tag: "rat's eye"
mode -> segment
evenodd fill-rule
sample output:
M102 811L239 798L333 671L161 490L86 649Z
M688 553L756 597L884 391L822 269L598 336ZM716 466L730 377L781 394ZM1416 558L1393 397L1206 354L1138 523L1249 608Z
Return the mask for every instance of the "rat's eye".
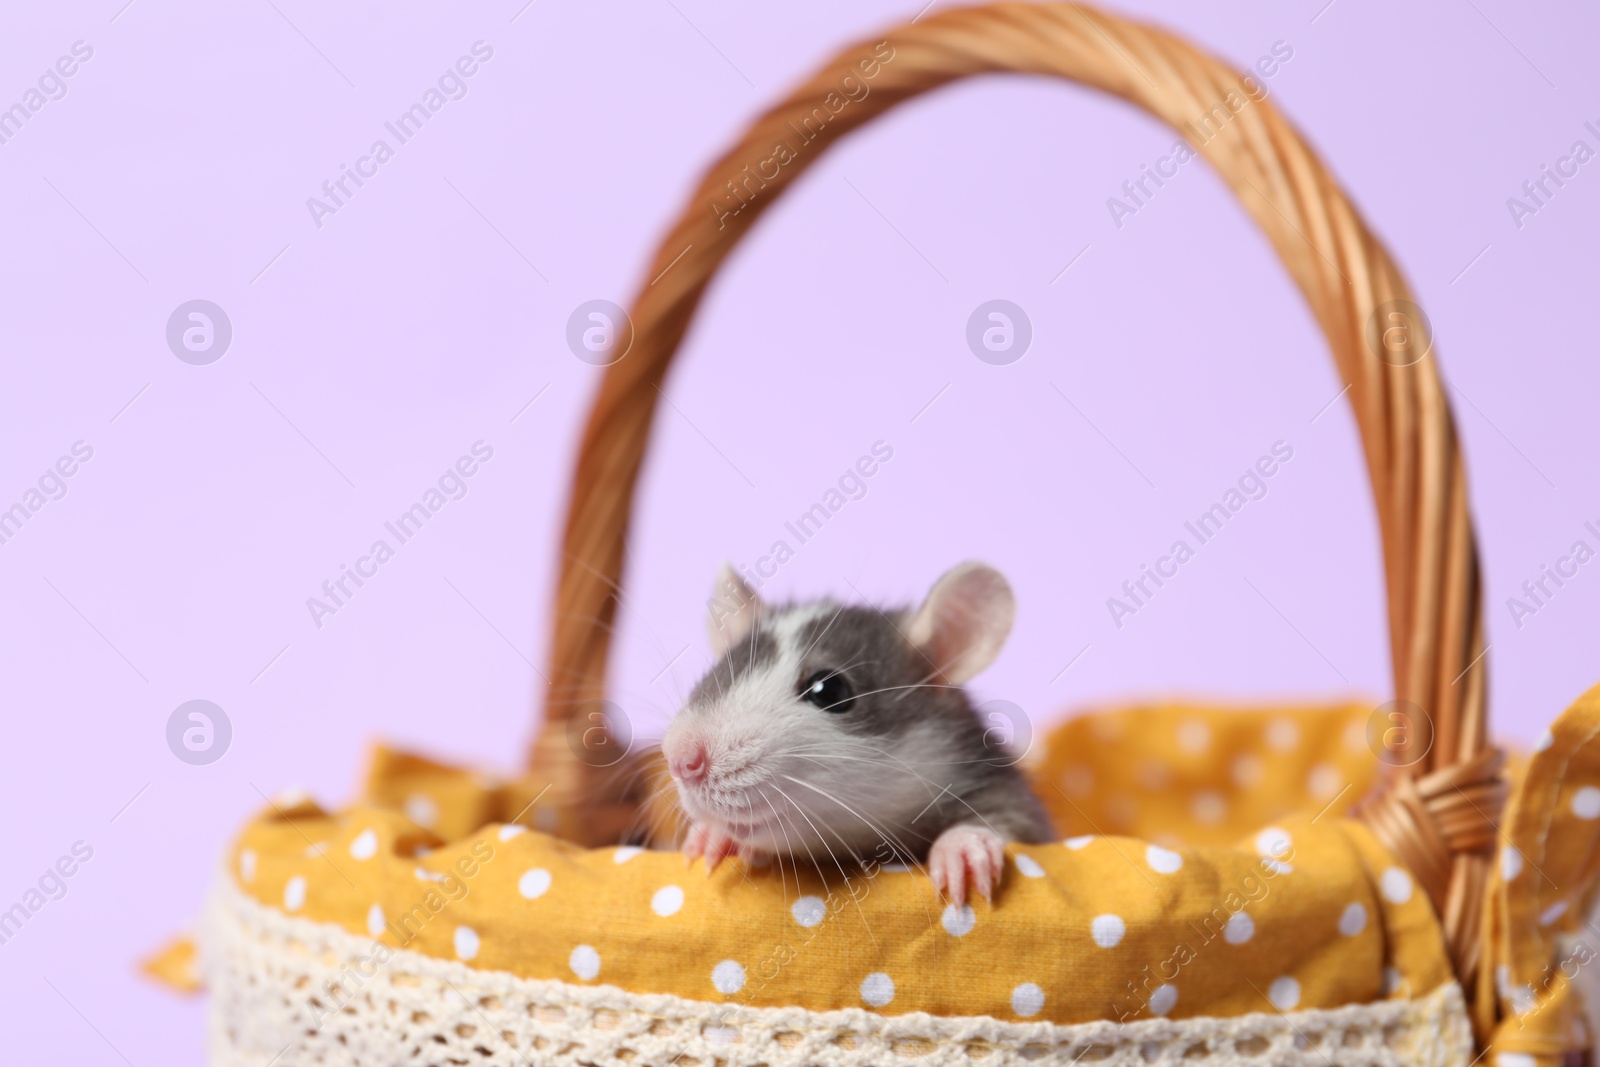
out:
M799 695L802 699L813 704L822 710L834 713L842 713L849 710L854 701L854 692L845 676L835 671L820 671L813 674L802 683Z

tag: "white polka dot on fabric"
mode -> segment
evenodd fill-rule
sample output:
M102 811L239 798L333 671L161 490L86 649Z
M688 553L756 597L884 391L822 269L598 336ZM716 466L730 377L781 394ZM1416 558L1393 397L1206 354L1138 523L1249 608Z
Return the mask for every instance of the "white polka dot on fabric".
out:
M1384 996L1391 996L1400 991L1404 983L1404 979L1398 969L1391 966L1383 968L1381 991Z
M1503 999L1509 999L1511 995L1512 982L1510 965L1500 963L1495 970L1495 988L1498 996Z
M1542 752L1550 748L1554 741L1553 734L1549 729L1544 730L1536 741L1534 747L1534 752Z
M1014 862L1020 873L1029 878L1037 878L1044 877L1046 872L1042 866L1029 855L1019 854L1014 857Z
M1096 944L1102 948L1112 948L1119 944L1125 935L1126 929L1124 921L1120 916L1113 914L1102 914L1094 918L1091 923L1091 934Z
M1151 869L1162 874L1173 874L1183 867L1183 857L1178 853L1153 844L1146 848L1146 862Z
M275 795L273 802L275 806L286 809L291 809L299 807L311 801L311 796L305 788L298 786L288 786Z
M1319 801L1328 801L1334 798L1347 784L1337 767L1325 763L1314 766L1308 774L1307 789L1310 796Z
M1127 829L1135 825L1139 812L1138 804L1133 797L1128 794L1118 792L1107 797L1105 803L1105 818L1109 826Z
M1495 1052L1494 1057L1496 1067L1537 1067L1537 1060L1532 1054L1513 1052Z
M1523 856L1519 850L1508 845L1503 847L1501 855L1501 870L1502 878L1507 881L1514 880L1521 872L1523 868Z
M669 917L681 910L685 899L683 890L675 884L659 888L651 898L651 908L658 916Z
M569 957L569 966L575 975L586 981L591 981L599 975L601 967L601 959L596 949L586 944L582 944L574 948Z
M1292 847L1292 838L1286 830L1278 827L1269 827L1259 832L1255 839L1255 846L1259 855L1267 857L1281 857L1290 851Z
M1367 910L1361 903L1351 903L1344 910L1338 922L1338 928L1341 934L1348 937L1352 937L1361 933L1366 927L1368 915Z
M744 967L734 960L723 960L713 967L711 978L714 988L725 995L730 995L738 992L745 986L746 974Z
M616 849L613 855L613 862L619 865L627 862L645 850L636 846L624 846Z
M508 841L527 832L527 828L519 824L512 823L503 825L498 829L498 836L501 841Z
M1292 865L1269 857L1262 857L1259 862L1263 869L1279 874L1287 874L1292 873L1294 869Z
M1391 866L1384 871L1380 880L1380 887L1384 898L1393 904L1399 905L1407 903L1411 899L1413 892L1413 881L1408 872L1398 867Z
M377 853L379 841L376 833L373 829L369 828L364 830L353 839L349 847L349 853L353 858L363 861L370 859Z
M431 798L424 794L413 794L404 801L404 812L411 821L425 828L432 828L437 822L439 813L437 803Z
M1108 715L1092 715L1088 717L1089 726L1099 740L1107 742L1113 742L1121 739L1125 732L1125 726L1118 718Z
M1172 770L1164 763L1157 760L1147 760L1141 766L1139 772L1139 778L1142 785L1152 791L1160 791L1165 789L1171 784L1172 776Z
M976 917L973 908L969 905L950 905L945 908L942 918L942 924L945 930L953 936L962 937L969 933L976 927Z
M1539 915L1541 925L1552 925L1565 915L1568 909L1568 901L1557 901Z
M283 899L285 909L292 912L300 909L305 903L307 892L306 878L297 875L290 878L285 886Z
M1063 843L1068 849L1075 850L1081 850L1094 840L1094 835L1084 835L1066 839Z
M884 972L874 972L866 977L860 985L861 998L868 1004L874 1007L883 1007L893 1000L895 991L893 980Z
M1571 810L1577 817L1587 820L1592 820L1600 816L1600 789L1592 786L1585 786L1576 791L1571 802Z
M1301 994L1300 985L1296 979L1286 976L1275 979L1268 989L1268 998L1276 1009L1285 1012L1292 1010L1299 1005Z
M1517 1015L1524 1015L1534 1011L1538 1004L1538 999L1531 986L1523 985L1511 990L1510 1001L1511 1010Z
M1213 791L1204 791L1196 794L1191 801L1191 812L1195 820L1201 823L1211 825L1221 822L1226 817L1227 805L1222 796Z
M433 872L421 867L414 868L415 877L420 880L424 880L436 882L444 882L447 876L442 873Z
M476 931L469 927L461 926L455 929L453 937L453 943L456 954L461 960L471 960L477 956L480 948L480 938Z
M1094 778L1091 770L1081 765L1071 765L1064 770L1061 779L1062 787L1070 794L1078 796L1085 796L1093 790Z
M253 850L245 849L239 855L239 867L241 879L245 882L253 882L256 876L257 862L257 855Z
M1270 723L1266 732L1266 738L1269 745L1279 751L1288 751L1293 749L1300 743L1300 727L1292 721L1287 719L1278 719Z
M1151 994L1147 1006L1153 1015L1164 1016L1171 1012L1178 999L1178 991L1174 985L1168 984L1159 985Z
M1231 915L1223 930L1225 940L1230 944L1242 944L1251 940L1255 932L1255 925L1250 915L1242 910Z
M1263 765L1260 759L1253 755L1245 754L1236 758L1231 765L1231 774L1234 781L1239 786L1248 788L1257 784L1263 776Z
M380 904L375 903L370 907L367 917L367 928L370 936L377 938L381 936L387 927L386 917Z
M1023 983L1014 988L1011 995L1012 1010L1017 1016L1030 1017L1039 1013L1044 1006L1045 995L1041 987L1033 983Z
M1344 732L1344 742L1347 748L1358 752L1368 747L1367 740L1367 724L1365 720L1356 720L1349 723Z
M804 927L810 928L819 925L826 916L826 904L822 899L815 896L802 896L794 902L790 910L795 922Z
M548 870L535 868L527 871L519 878L518 889L521 895L528 899L536 899L541 896L549 889L552 882L552 876Z
M1198 754L1206 750L1211 742L1211 731L1207 724L1199 720L1187 720L1180 724L1177 730L1177 739L1180 746L1189 752Z

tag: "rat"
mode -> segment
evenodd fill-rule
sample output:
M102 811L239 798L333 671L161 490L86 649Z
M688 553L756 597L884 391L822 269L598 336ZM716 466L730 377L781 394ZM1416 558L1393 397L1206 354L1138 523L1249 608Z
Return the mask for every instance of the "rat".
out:
M703 856L710 872L729 854L757 866L778 857L837 865L888 849L900 860L924 865L937 890L958 907L966 902L968 882L987 901L1001 881L1008 842L1041 843L1055 836L1049 819L1010 752L996 745L962 686L995 660L1012 626L1016 603L1009 585L998 570L969 561L942 575L919 607L887 611L826 600L769 606L726 564L715 583L709 628L715 663L672 719L662 739L662 750L689 828L682 847L690 863Z

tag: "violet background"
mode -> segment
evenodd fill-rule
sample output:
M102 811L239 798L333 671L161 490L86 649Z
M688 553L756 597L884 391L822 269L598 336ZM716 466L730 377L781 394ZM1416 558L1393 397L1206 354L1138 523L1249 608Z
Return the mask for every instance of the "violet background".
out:
M6 367L0 397L0 503L9 505L80 438L95 456L0 554L0 678L4 678L0 907L11 903L80 838L95 856L0 953L0 1003L9 1058L92 1064L202 1063L204 1001L179 999L135 976L134 961L191 920L225 840L269 793L300 783L331 804L348 798L374 736L507 772L520 762L540 689L561 508L578 428L600 373L565 348L567 315L593 297L627 303L691 182L747 121L838 47L918 12L909 3L501 2L467 5L109 2L14 6L0 31L0 100L13 101L80 38L95 55L0 153L0 193L10 205L0 281ZM976 691L1015 701L1042 723L1095 703L1155 695L1381 699L1390 685L1375 520L1352 422L1315 323L1270 250L1214 175L1194 162L1118 231L1105 200L1172 145L1173 134L1122 103L1057 83L995 76L918 99L837 148L762 223L717 280L670 382L640 500L613 691L649 734L705 666L704 597L720 560L751 563L877 439L896 456L774 580L776 592L913 600L949 564L976 555L1001 566L1021 595L1015 638ZM1598 162L1518 231L1504 202L1600 119L1592 7L1476 0L1387 5L1355 0L1198 4L1122 3L1244 66L1285 40L1295 55L1267 85L1401 262L1431 318L1464 443L1486 572L1493 722L1503 738L1526 743L1599 675L1600 563L1517 629L1504 600L1600 520L1593 438ZM1104 602L1280 438L1296 450L1270 487L1119 632ZM496 452L469 486L319 631L304 603L479 438ZM480 38L495 57L343 210L316 229L304 203ZM963 342L971 309L996 296L1020 303L1034 323L1033 349L1009 368L981 364ZM232 349L210 367L182 364L164 344L167 315L197 296L219 302L234 323ZM172 709L195 697L218 702L233 721L232 749L210 767L179 763L163 736Z

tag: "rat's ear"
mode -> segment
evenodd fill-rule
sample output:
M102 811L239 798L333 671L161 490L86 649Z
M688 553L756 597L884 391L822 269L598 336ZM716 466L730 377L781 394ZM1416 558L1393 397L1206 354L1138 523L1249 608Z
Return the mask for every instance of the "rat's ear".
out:
M907 636L951 685L961 685L990 665L999 653L1011 629L1015 612L1015 601L1009 584L998 571L982 563L968 562L956 566L936 582L921 607L912 614Z
M757 595L729 564L724 563L720 569L709 601L708 632L713 654L719 658L748 634L765 606Z

